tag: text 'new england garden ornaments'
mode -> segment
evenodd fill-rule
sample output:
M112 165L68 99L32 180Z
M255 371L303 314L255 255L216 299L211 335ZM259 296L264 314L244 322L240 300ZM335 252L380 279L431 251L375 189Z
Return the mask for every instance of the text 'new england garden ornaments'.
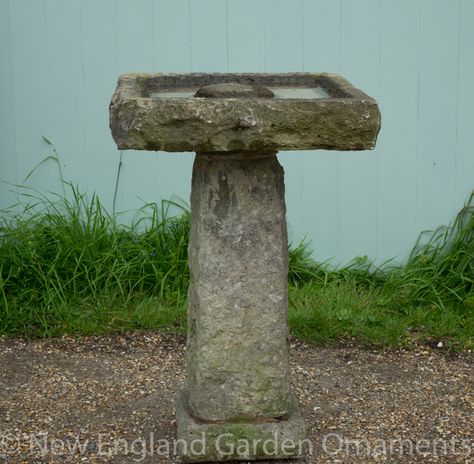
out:
M305 453L306 431L295 399L291 392L288 353L287 292L288 248L284 193L284 172L276 157L278 150L373 150L380 127L380 113L375 101L339 76L328 74L194 74L127 74L121 76L110 106L110 127L119 149L157 150L172 152L196 152L192 177L191 208L191 227L189 249L190 282L188 307L187 386L179 395L177 409L177 426L183 459L192 462L296 458Z

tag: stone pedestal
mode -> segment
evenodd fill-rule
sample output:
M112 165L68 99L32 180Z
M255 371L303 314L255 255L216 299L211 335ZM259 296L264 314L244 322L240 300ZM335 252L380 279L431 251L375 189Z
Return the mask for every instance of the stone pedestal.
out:
M305 428L290 390L288 352L287 293L288 249L284 194L284 174L274 152L243 152L235 154L198 153L194 162L191 201L191 229L189 249L189 262L191 277L188 308L187 389L180 395L178 414L178 438L188 444L182 448L182 457L189 461L285 458L301 455L305 433ZM205 454L201 456L191 450L191 440L205 437ZM263 448L263 442L275 441L272 453ZM236 452L240 442L241 453ZM249 441L247 451L244 441Z
M187 389L179 396L177 424L182 456L186 461L265 460L302 456L304 449L305 428L289 386L287 303L287 234L285 216L283 171L276 158L277 150L362 150L374 148L380 127L380 114L376 101L338 75L324 73L244 74L196 73L186 74L122 74L110 105L110 128L119 149L157 150L172 152L197 152L194 166L191 205L192 210L189 258L190 272L187 377Z

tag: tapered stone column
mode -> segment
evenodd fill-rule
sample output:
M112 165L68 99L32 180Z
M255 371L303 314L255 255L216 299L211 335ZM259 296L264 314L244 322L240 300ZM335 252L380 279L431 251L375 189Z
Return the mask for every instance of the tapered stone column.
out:
M290 392L288 352L287 294L288 248L284 193L284 172L274 152L243 152L231 154L198 153L194 161L191 200L191 229L189 249L190 284L188 310L187 389L181 394L178 417L178 437L188 444L182 455L193 462L204 459L190 451L192 440L203 435L206 442L205 461L211 457L216 460L266 457L282 458L300 454L305 436L305 428ZM250 449L248 454L227 456L242 440L247 441ZM275 441L273 453L267 457L263 447L264 442ZM286 440L288 450L282 452L281 443ZM294 450L288 445L295 443Z
M189 264L191 276L188 310L189 334L187 356L187 380L191 413L204 420L235 420L284 417L288 414L290 395L288 364L287 283L288 254L285 214L283 170L274 153L243 153L233 155L197 154L194 162L191 201L191 231L189 249Z

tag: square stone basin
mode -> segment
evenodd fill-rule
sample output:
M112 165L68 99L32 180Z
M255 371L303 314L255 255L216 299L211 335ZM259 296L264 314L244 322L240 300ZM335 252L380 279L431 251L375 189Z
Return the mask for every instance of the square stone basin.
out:
M267 151L323 149L334 150L362 150L374 148L381 123L380 113L376 101L338 75L323 73L261 74L245 74L192 73L188 74L125 74L120 77L110 105L110 125L114 139L119 149L132 149L177 152L212 152ZM238 91L218 91L227 84ZM205 89L218 89L217 94Z

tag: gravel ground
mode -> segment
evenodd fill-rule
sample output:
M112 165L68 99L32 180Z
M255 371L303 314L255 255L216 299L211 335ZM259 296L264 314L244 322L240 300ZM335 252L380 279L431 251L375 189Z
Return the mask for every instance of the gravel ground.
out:
M174 415L176 393L183 386L185 343L184 336L146 332L128 334L29 341L0 337L0 463L100 463L176 463L171 444L177 430ZM306 463L363 463L373 462L414 463L419 462L474 463L474 354L453 355L434 348L419 348L413 351L391 350L370 350L348 345L326 348L316 348L292 339L292 359L293 385L307 422L313 449ZM155 450L144 457L143 444ZM170 442L169 456L165 440Z

